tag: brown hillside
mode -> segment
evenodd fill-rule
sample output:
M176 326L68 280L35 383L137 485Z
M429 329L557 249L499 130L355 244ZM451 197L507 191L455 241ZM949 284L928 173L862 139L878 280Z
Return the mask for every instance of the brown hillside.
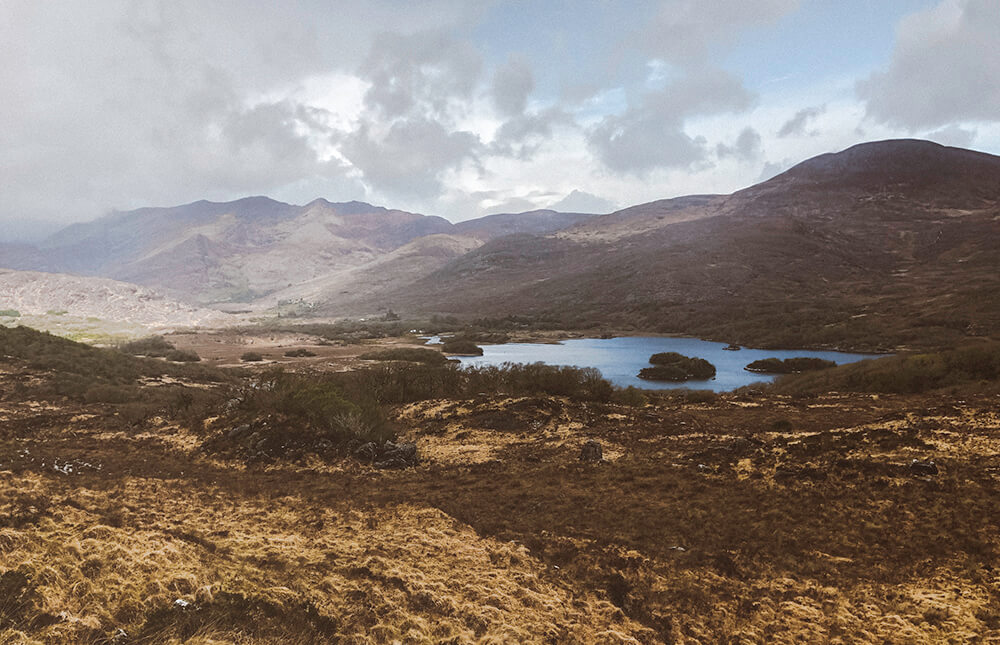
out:
M726 197L696 197L656 202L592 219L554 235L509 237L490 243L412 285L382 299L396 309L474 315L515 313L554 316L579 327L597 322L714 337L749 344L874 347L948 343L965 336L1000 333L1000 157L918 141L875 142L811 159L768 181Z

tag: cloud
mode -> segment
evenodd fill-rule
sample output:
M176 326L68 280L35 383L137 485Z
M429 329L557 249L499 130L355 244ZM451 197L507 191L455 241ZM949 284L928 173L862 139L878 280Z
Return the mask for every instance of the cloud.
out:
M383 117L389 119L415 114L433 114L439 117L448 115L453 100L470 97L480 76L482 67L479 53L471 44L454 39L444 32L435 30L407 35L384 33L377 36L359 72L371 85L365 96L365 105Z
M590 193L575 189L563 198L547 207L549 209L562 212L592 213L599 214L609 213L618 209L618 205L611 201Z
M638 104L630 106L622 114L605 117L588 134L589 145L607 167L618 172L640 174L656 168L688 168L707 157L706 140L702 137L688 135L684 130L685 121L688 117L744 111L752 105L755 97L745 89L740 81L726 72L716 69L703 69L683 77L660 91L647 93Z
M857 95L866 102L867 116L877 122L913 130L946 126L957 121L1000 122L1000 55L997 48L997 37L1000 32L1000 13L995 0L944 0L935 7L908 16L899 25L891 61L886 69L874 73L856 85Z
M511 56L505 63L498 67L494 73L491 91L494 104L500 112L506 116L519 116L524 112L528 97L534 88L534 79L530 66L524 58L519 56Z
M437 121L420 117L396 121L381 137L375 132L377 128L371 124L363 125L353 132L344 135L340 141L342 154L363 173L365 180L370 182L377 188L393 195L407 197L433 197L442 191L441 176L445 171L458 168L467 160L475 161L482 144L476 134L466 131L450 131Z
M355 171L316 152L315 141L328 139L326 115L311 106L288 102L305 80L322 74L358 72L378 28L409 44L413 34L466 24L482 11L482 2L431 0L417 7L397 1L332 3L308 0L285 5L247 5L237 2L95 0L91 2L45 5L27 0L0 2L0 164L4 186L0 200L0 218L86 219L111 209L237 197L247 194L286 194L305 200L312 197L295 191L326 187L354 195L361 189L349 175ZM414 91L415 101L432 101L440 83ZM433 66L439 61L429 52L420 60Z
M966 148L970 147L977 135L977 131L965 129L956 125L950 125L948 126L926 134L924 138L947 146L961 147Z
M713 47L730 44L738 33L746 27L768 23L797 9L799 5L799 0L664 0L640 37L644 49L660 59L684 66L702 64L708 57Z
M805 136L807 125L825 112L826 106L822 105L815 107L810 107L799 110L792 118L785 122L777 132L777 136L781 138L793 136Z
M553 129L558 126L574 127L575 123L570 115L558 108L551 108L540 112L518 115L503 123L497 130L490 148L493 153L519 159L523 161L530 160L542 145L551 138Z
M733 145L718 144L716 150L717 156L721 159L731 157L743 162L756 160L761 155L762 141L761 136L756 130L751 127L746 127L741 131Z

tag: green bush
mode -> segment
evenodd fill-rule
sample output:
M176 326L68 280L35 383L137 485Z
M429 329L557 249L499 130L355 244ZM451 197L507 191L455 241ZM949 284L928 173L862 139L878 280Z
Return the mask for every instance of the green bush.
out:
M632 386L616 390L613 395L612 400L616 403L633 407L644 407L648 402L649 398L643 389Z
M833 361L812 357L797 357L785 359L769 358L757 360L746 365L745 370L757 373L780 374L788 374L832 368L838 365Z
M472 356L479 355L483 355L483 349L470 340L464 339L453 339L445 342L441 345L441 351L447 354L468 355Z
M264 360L264 357L260 352L249 351L242 354L240 360L244 362L259 362Z
M253 378L226 403L221 415L226 429L208 438L204 445L210 451L238 454L247 457L264 454L273 457L300 457L308 453L342 452L350 443L383 442L394 438L395 434L382 405L371 393L359 388L349 388L351 378L340 374L304 375L287 373L277 368L268 370Z
M685 356L675 352L666 352L652 355L648 361L655 366L641 369L638 376L647 380L654 380L679 382L689 380L706 380L712 378L716 375L716 367L704 359Z
M20 317L20 311L13 309L4 309L0 311L0 317Z
M167 353L175 349L174 345L166 340L163 336L155 335L118 345L118 349L125 353L135 355L142 355L152 357L165 357Z
M167 352L165 356L166 360L174 362L199 362L201 359L199 355L194 351L173 349Z
M358 357L363 360L388 361L402 361L429 364L444 364L449 360L440 351L424 348L399 347L374 351L365 353Z

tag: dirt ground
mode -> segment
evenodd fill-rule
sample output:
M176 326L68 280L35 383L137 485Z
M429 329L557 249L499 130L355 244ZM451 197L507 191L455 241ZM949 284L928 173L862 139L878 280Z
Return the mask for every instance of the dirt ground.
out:
M137 428L121 428L110 406L3 399L0 410L0 643L880 643L1000 643L1000 525L1000 398L993 394L896 396L834 395L802 399L750 394L695 404L672 400L637 408L542 397L427 401L398 408L394 418L404 440L417 442L422 464L412 469L379 471L352 459L250 466L208 455L200 447L208 429L185 427L156 418ZM279 355L299 339L278 337L238 344L172 336L177 345L224 364L250 347ZM311 346L322 360L347 365L356 348ZM592 439L602 443L604 462L581 463L580 446ZM26 374L4 367L0 393ZM937 474L913 472L913 459L935 461Z

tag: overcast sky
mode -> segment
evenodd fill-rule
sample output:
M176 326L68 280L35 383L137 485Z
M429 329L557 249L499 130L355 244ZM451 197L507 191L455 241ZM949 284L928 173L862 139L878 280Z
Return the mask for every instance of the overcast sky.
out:
M261 194L290 202L362 200L462 221L486 213L548 207L596 212L680 194L733 191L768 177L807 157L869 140L914 136L1000 154L1000 3L996 0L530 0L312 1L271 2L0 0L0 221L12 229L19 220L85 221L114 210Z

